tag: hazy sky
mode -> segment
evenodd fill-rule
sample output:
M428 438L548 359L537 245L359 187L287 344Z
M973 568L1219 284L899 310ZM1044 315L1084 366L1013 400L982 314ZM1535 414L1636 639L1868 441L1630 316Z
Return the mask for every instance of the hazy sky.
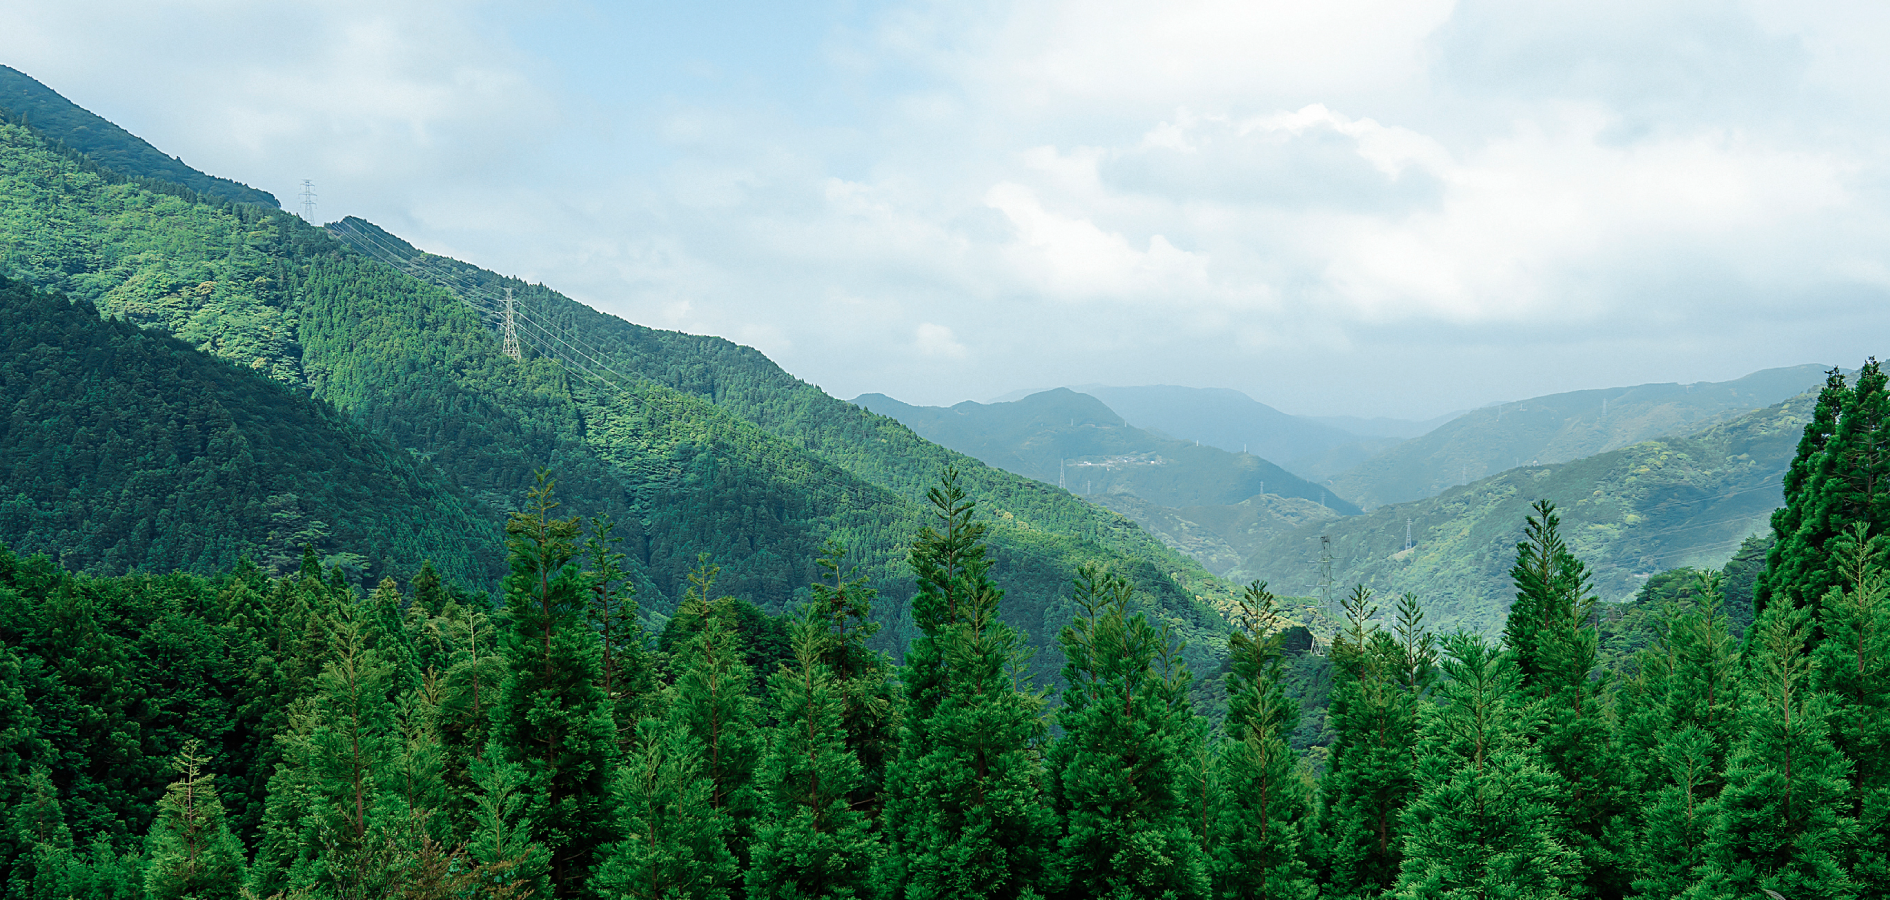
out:
M1274 2L809 2L699 3L6 0L0 11L0 59L201 169L272 191L293 209L302 178L315 181L322 221L361 215L429 249L539 282L640 324L722 335L761 349L790 371L844 398L871 390L930 405L1074 382L1232 386L1292 413L1418 416L1555 391L1655 381L1723 380L1769 366L1814 362L1855 366L1890 340L1890 3L1349 0Z

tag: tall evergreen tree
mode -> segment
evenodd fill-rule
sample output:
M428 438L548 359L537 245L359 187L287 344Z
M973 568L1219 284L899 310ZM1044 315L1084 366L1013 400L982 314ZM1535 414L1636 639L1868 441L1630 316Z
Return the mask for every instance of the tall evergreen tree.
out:
M882 851L868 815L852 806L851 797L863 778L863 769L846 739L844 690L822 657L832 639L825 607L810 604L793 624L795 664L770 676L772 717L775 721L760 778L763 810L746 879L751 900L796 900L822 898L845 899L873 896L872 871Z
M1856 522L1831 547L1841 564L1842 584L1831 588L1820 605L1823 640L1816 649L1812 685L1830 697L1830 736L1837 750L1849 761L1850 775L1841 813L1853 820L1857 842L1847 862L1861 897L1890 896L1890 588L1882 565L1884 536L1870 536L1866 523Z
M550 853L532 838L534 833L528 810L532 804L520 765L503 760L496 751L473 761L471 772L476 788L467 853L473 866L471 874L479 897L494 900L522 900L544 896Z
M615 523L607 516L592 518L584 550L590 592L586 614L589 625L598 633L602 652L600 687L612 715L618 751L626 753L635 736L638 721L649 713L656 687L655 668L647 647L647 637L640 621L634 588L622 566L624 555L617 548L623 539L613 535Z
M1855 887L1841 866L1843 849L1851 835L1852 823L1844 814L1848 764L1831 744L1826 725L1830 699L1813 688L1814 659L1805 652L1810 632L1810 610L1772 602L1756 623L1739 726L1740 738L1733 751L1709 837L1712 848L1695 894L1702 897L1749 896L1770 890L1795 900L1842 900L1855 896Z
M677 650L673 663L677 670L667 701L670 726L687 732L700 750L702 775L710 784L709 804L727 819L729 848L745 866L759 804L755 781L762 748L757 701L749 692L754 676L747 662L737 620L737 601L731 597L710 599L719 569L704 562L689 577L690 585L676 615L696 623L694 632Z
M1446 897L1563 898L1580 865L1575 854L1557 841L1557 811L1565 798L1558 778L1546 768L1533 741L1537 728L1537 703L1522 691L1520 671L1513 654L1501 653L1477 636L1458 633L1444 638L1443 681L1436 690L1441 703L1425 710L1419 769L1420 794L1405 812L1406 847L1396 895L1411 900Z
M1846 389L1842 376L1833 371L1800 445L1798 457L1787 474L1787 506L1775 514L1774 526L1779 539L1770 556L1768 569L1760 581L1759 602L1764 605L1782 597L1797 605L1815 607L1832 588L1842 583L1842 565L1830 544L1857 523L1864 523L1872 536L1890 532L1890 389L1880 365L1873 357L1860 369L1854 385ZM1820 634L1814 621L1813 644Z
M1335 734L1328 755L1328 770L1321 783L1323 848L1321 854L1328 895L1341 898L1377 897L1394 885L1404 858L1405 828L1403 813L1417 794L1418 708L1432 677L1430 670L1434 657L1414 601L1405 603L1407 633L1401 631L1402 640L1377 629L1371 621L1377 612L1368 589L1360 586L1341 602L1347 620L1330 649L1334 681L1327 718Z
M1185 775L1197 731L1187 693L1189 674L1167 629L1156 629L1140 612L1130 612L1134 588L1119 575L1084 566L1075 577L1072 599L1079 613L1059 636L1065 654L1063 703L1056 717L1065 734L1049 750L1053 800L1064 827L1058 856L1069 897L1150 898L1206 897L1209 889L1207 865L1192 827Z
M882 883L899 900L946 898L1014 898L1033 894L1045 879L1055 820L1042 798L1040 752L1045 733L1042 696L1021 690L1022 645L1017 632L996 617L1002 593L990 579L983 525L974 521L975 508L950 470L928 494L936 524L922 527L909 557L920 587L911 605L919 635L910 644L900 676L904 712L897 760L888 773L888 803L883 817L892 845Z
M505 760L520 765L528 794L536 801L530 817L536 831L533 837L550 852L550 888L556 897L581 896L600 849L614 839L608 781L616 734L601 684L601 650L597 633L585 625L582 576L573 562L579 521L554 517L553 481L542 470L522 512L513 514L507 526L510 568L505 587L510 630L503 642L505 674L493 706L491 739Z
M172 783L162 801L147 840L147 863L144 887L147 900L214 900L238 898L245 878L246 861L243 846L229 830L212 775L202 768L208 760L197 741L190 741L179 754L174 765L180 778Z
M1220 798L1211 840L1211 866L1214 897L1248 900L1297 900L1316 896L1317 889L1305 862L1304 851L1309 809L1288 739L1298 720L1295 704L1286 697L1281 670L1281 628L1274 596L1262 581L1248 585L1239 600L1237 628L1229 639L1228 709L1224 725L1228 738L1220 760Z
M887 656L867 646L880 627L871 617L876 593L858 571L842 571L847 552L844 545L831 539L824 543L816 563L820 576L810 587L810 615L818 615L824 624L819 658L833 678L839 698L847 747L859 761L863 772L852 798L852 806L876 818L884 802L885 769L896 746L896 709L893 696L892 665Z
M1523 689L1542 701L1542 731L1538 738L1544 761L1565 783L1565 832L1557 840L1579 854L1583 873L1583 883L1573 891L1577 896L1620 897L1627 891L1631 867L1618 843L1620 817L1627 811L1627 797L1614 734L1606 673L1599 672L1599 617L1590 574L1561 539L1554 503L1538 500L1526 522L1526 540L1519 544L1511 573L1517 592L1505 629L1505 641L1518 660Z
M714 786L703 774L701 748L688 729L650 717L639 723L639 734L615 784L622 838L609 849L594 886L604 896L654 900L725 900L738 882L737 860L727 847L728 816L710 802Z

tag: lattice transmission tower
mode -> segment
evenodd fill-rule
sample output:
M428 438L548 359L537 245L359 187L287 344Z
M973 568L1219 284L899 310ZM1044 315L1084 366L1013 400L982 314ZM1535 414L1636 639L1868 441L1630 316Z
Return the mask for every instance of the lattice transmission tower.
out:
M516 361L522 357L517 331L516 308L512 288L506 287L503 309L503 340L502 351L508 356Z

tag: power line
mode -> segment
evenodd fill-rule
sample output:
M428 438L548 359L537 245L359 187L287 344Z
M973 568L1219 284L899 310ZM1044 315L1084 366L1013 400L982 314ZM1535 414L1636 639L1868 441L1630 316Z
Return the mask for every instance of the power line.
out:
M311 180L303 179L301 197L303 208L303 218L312 225L315 221L316 199L317 195L314 191Z

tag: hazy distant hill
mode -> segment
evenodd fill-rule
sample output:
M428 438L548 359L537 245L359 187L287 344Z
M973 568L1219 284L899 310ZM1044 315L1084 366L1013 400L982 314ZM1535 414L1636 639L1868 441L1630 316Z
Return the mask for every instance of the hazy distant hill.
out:
M1252 454L1235 453L1131 426L1096 398L1060 387L1014 401L985 404L967 402L948 408L911 406L880 394L865 394L852 402L897 419L929 439L1027 477L1053 484L1061 482L1072 492L1131 518L1171 547L1188 554L1218 574L1233 569L1269 535L1304 523L1357 514L1357 508L1329 491Z
M896 419L928 439L1013 472L1051 484L1062 484L1075 494L1090 496L1130 493L1155 504L1174 507L1233 504L1264 493L1324 503L1342 514L1356 514L1358 507L1254 454L1243 454L1150 432L1130 425L1097 398L1060 387L1011 402L984 404L967 401L948 408L911 406L880 394L864 394L851 402Z
M1079 385L1072 388L1101 400L1131 424L1235 452L1247 452L1288 466L1292 461L1357 441L1358 435L1349 431L1284 413L1235 390L1220 388L1197 388L1167 385L1119 387L1100 385Z
M25 121L41 134L126 176L164 180L181 185L206 196L276 207L280 204L273 195L229 179L208 175L163 152L114 124L83 109L32 78L12 68L0 64L0 111L15 121Z
M1719 383L1655 384L1557 394L1483 408L1458 417L1421 436L1405 442L1332 478L1335 491L1367 508L1429 497L1451 486L1473 482L1514 467L1566 462L1664 435L1680 433L1751 410L1769 406L1822 383L1824 367L1807 365L1761 371L1734 381Z
M1360 516L1310 525L1272 538L1242 564L1238 577L1267 578L1279 593L1320 594L1321 535L1330 535L1336 592L1360 582L1385 595L1416 593L1443 628L1461 625L1490 632L1500 627L1512 594L1507 576L1530 504L1544 498L1559 504L1570 546L1591 568L1603 600L1626 601L1655 573L1682 565L1721 566L1748 535L1767 533L1770 512L1782 502L1781 482L1816 398L1807 393L1684 436L1649 441L1561 464L1523 466L1414 502L1381 507ZM1408 522L1415 547L1404 549Z

